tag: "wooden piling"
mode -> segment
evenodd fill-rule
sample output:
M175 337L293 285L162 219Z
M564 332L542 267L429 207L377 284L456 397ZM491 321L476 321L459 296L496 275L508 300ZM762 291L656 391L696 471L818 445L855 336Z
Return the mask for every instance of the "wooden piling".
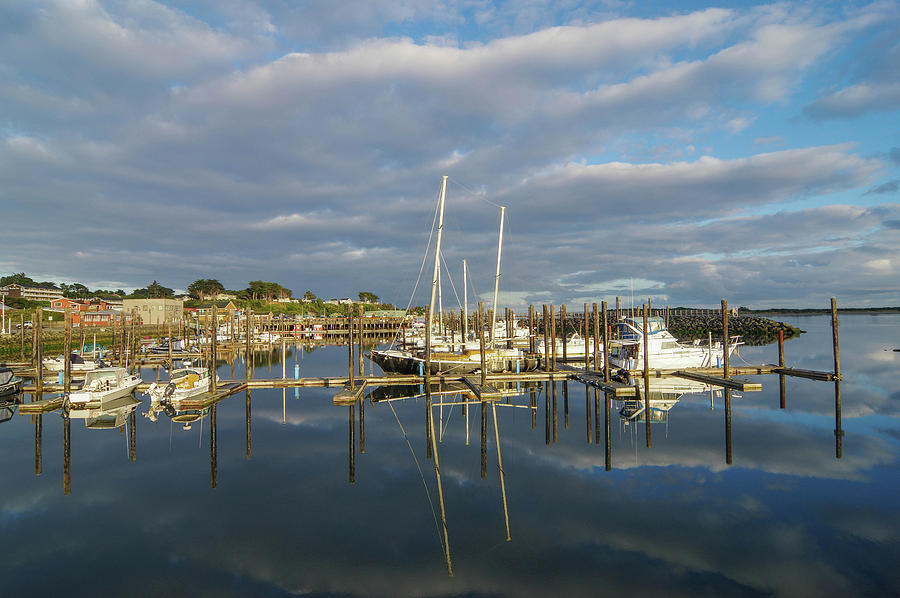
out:
M216 379L217 361L217 331L218 327L217 312L217 307L215 303L212 304L212 325L210 329L210 361L209 365L210 377L210 389L213 393L216 392L217 383Z
M35 454L34 475L41 475L42 471L42 414L37 414L34 419L35 427Z
M136 462L136 411L132 411L128 417L128 423L129 431L128 435L129 443L129 458L131 462Z
M599 324L600 320L599 318L598 303L592 303L593 323L594 330L593 341L593 365L595 371L599 370L599 353L600 335ZM587 344L585 349L588 350Z
M841 379L838 329L839 324L837 312L836 298L832 296L831 301L832 329L833 337L834 377L839 380Z
M554 311L554 306L551 302L549 306L550 330L550 342L552 361L551 369L556 372L557 366L557 342L556 344L557 332L556 319Z
M609 392L604 392L604 433L605 455L605 471L611 471L611 446L610 423L611 398Z
M728 316L728 305L727 300L723 298L721 301L722 316L723 334L723 378L727 379L730 378L729 363L729 341Z
M245 338L246 346L246 379L250 381L253 367L252 352L251 340L252 336L251 332L252 330L251 324L252 320L252 309L248 306L246 309L246 334Z
M586 372L590 370L590 352L589 348L590 346L589 323L589 307L588 303L583 303L583 328L584 350L584 369Z
M487 383L486 358L485 351L484 326L480 324L478 328L479 332L480 361L481 371L481 383L482 389ZM479 301L478 306L479 319L482 324L484 321L484 303Z
M642 336L643 340L643 371L644 393L644 410L646 426L646 445L648 449L652 446L651 433L651 423L649 381L649 337L648 314L648 307L646 304L642 306L643 316L643 332Z
M586 384L585 385L585 402L586 424L586 438L587 444L592 444L592 432L591 419L590 396L591 386Z
M562 304L560 308L561 337L562 341L562 347L563 361L567 363L568 362L567 349L567 333L566 329L567 313L566 304Z
M835 428L834 432L835 436L835 456L838 460L842 458L842 441L844 434L842 427L842 416L841 393L841 380L836 378L835 383Z
M481 464L480 462L481 467L480 474L482 479L486 479L486 411L485 413L486 405L485 401L481 401Z
M72 322L72 316L71 307L66 307L64 313L65 321L64 344L64 392L67 396L71 390L72 369L71 358L71 340L72 332L71 328Z
M67 496L71 494L71 439L70 420L67 409L63 413L63 493Z
M602 323L603 345L603 363L604 381L608 384L610 380L609 359L609 334L607 304L605 300L601 302L602 312Z
M355 382L354 378L355 372L355 368L353 350L354 341L353 330L353 305L349 305L347 311L347 336L348 358L349 385L351 389L355 386Z
M36 375L35 384L37 395L40 397L43 391L43 346L42 323L42 308L38 307L35 311L35 319L33 324L34 334L34 343L35 349L33 353L34 357Z
M550 347L548 315L548 306L545 304L542 305L543 313L543 329L544 351L544 368L546 372L551 372L550 357L551 348Z
M724 389L725 403L725 422L726 444L726 464L730 466L733 462L732 443L732 424L731 397L732 389L727 387Z
M250 460L252 453L252 446L251 441L252 437L251 422L251 391L249 387L246 389L245 404L245 458Z
M210 409L210 459L211 489L217 489L217 431L216 408L216 404L213 404Z

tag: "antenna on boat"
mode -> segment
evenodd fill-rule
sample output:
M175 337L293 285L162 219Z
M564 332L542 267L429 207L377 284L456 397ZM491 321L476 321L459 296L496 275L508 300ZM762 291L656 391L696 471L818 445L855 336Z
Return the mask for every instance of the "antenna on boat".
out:
M491 345L493 346L495 332L494 330L496 322L500 272L503 233L504 219L506 207L501 205L500 210L500 224L498 245L496 270L492 312L490 334Z

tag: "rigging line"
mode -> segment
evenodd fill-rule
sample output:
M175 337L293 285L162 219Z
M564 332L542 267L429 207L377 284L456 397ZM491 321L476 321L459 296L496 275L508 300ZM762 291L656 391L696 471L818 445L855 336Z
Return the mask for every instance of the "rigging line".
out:
M462 308L462 303L456 288L451 274L450 269L445 260L443 256L443 251L440 255L441 259L441 262L446 270L448 279L451 285L452 290L457 301L458 307Z
M498 208L502 207L502 206L485 198L484 194L480 194L470 189L464 184L459 182L452 178L448 179L460 187L474 197L480 200L493 206Z
M449 427L452 418L453 410L454 405L451 405L447 418L446 423L443 427L439 436L440 442L443 442L444 433Z
M404 311L408 315L424 270L427 260L431 243L434 236L438 213L438 205L436 202L431 229L423 256L422 260L415 284L409 299L407 306ZM388 349L393 348L396 341L396 337L391 339L391 342ZM438 194L435 201L438 201Z
M437 519L430 493L422 471L414 450L391 402L387 402L392 411L405 440L413 457L415 463L420 475L432 513L438 537L442 550L445 550L444 544L441 535L441 529Z

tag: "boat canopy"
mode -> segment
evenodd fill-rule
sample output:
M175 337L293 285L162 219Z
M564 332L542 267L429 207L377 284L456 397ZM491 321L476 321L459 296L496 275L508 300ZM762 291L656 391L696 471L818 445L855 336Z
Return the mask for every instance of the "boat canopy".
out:
M126 373L125 368L104 368L102 369L94 370L86 373L84 387L86 388L95 382L100 383L104 382L108 380L117 384L122 381Z
M4 367L0 367L0 385L4 385L12 381L13 377L13 372L11 369Z

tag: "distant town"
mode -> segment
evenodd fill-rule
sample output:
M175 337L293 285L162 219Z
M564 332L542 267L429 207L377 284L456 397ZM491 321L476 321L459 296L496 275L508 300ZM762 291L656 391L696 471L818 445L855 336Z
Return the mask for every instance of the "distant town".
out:
M275 282L250 281L244 290L228 290L217 279L199 279L190 284L186 294L179 294L155 280L147 286L128 293L122 290L91 289L80 283L69 284L50 281L36 281L22 272L0 277L0 299L3 303L6 318L11 318L13 313L19 311L33 312L38 306L46 309L44 318L53 321L53 312L71 311L73 326L107 326L121 320L121 313L141 312L143 323L153 324L183 310L201 310L215 305L222 309L239 309L250 308L257 312L317 316L346 315L350 305L358 306L370 315L398 315L392 304L381 303L377 295L367 291L358 292L357 297L322 299L309 289L299 298L293 297L293 291Z

